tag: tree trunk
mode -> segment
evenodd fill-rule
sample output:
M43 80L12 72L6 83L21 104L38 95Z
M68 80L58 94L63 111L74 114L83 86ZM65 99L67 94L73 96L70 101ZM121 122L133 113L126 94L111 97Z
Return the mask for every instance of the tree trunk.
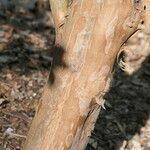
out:
M103 101L104 94L108 91L112 69L117 55L121 47L124 43L137 29L139 24L142 20L143 12L143 7L140 0L75 0L68 10L69 14L67 19L63 13L58 13L58 10L52 8L52 12L54 17L54 21L56 26L56 55L61 54L62 60L57 61L54 56L53 64L48 82L46 86L34 119L31 126L27 140L24 147L24 150L83 150L87 145L90 134L93 129Z
M144 0L144 4L146 8L146 13L145 17L146 15L145 20L145 27L144 31L149 34L150 32L150 0Z

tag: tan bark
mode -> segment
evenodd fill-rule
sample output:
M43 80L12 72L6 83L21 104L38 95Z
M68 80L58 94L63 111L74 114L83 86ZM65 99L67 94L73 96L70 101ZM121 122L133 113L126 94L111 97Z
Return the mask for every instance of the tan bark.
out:
M56 41L60 41L62 38L62 32L63 32L62 28L66 20L67 16L68 8L69 4L69 0L49 0L51 7L51 9L52 13L55 26L56 36L57 34Z
M113 64L115 60L116 56L124 42L137 30L138 25L141 21L141 17L143 12L143 7L140 1L130 0L75 0L72 4L68 18L63 27L62 36L55 43L64 49L63 60L67 67L58 67L54 69L55 81L53 85L49 85L49 82L46 86L36 114L34 119L25 145L24 150L83 150L87 144L91 131L93 128L100 110L100 107L103 101L102 97L107 91L109 87L111 73Z
M145 27L144 31L147 33L150 33L150 0L144 0L144 4L146 9L146 13L145 17L146 15L145 20Z
M65 19L65 17L67 13L68 3L70 1L66 0L49 0L50 2L52 12L54 21L55 23L55 27L56 29L60 27L64 21Z
M123 47L122 50L124 55L123 60L124 61L120 60L119 63L118 63L122 70L126 72L129 75L131 75L140 69L143 64L143 63L150 54L150 36L149 38L150 30L150 0L144 0L143 5L144 5L144 9L146 9L145 17L142 26L141 24L141 29L143 30L140 30L133 36L128 40L128 42L130 46ZM135 45L135 43L138 43L138 44ZM133 42L134 40L134 44ZM135 41L136 39L136 42Z

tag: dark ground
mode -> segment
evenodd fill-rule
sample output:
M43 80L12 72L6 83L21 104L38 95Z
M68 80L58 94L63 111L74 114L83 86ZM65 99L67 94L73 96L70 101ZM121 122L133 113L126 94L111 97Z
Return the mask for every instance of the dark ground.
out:
M53 45L55 36L54 29L50 20L49 12L45 11L44 16L40 15L36 8L26 8L19 7L12 10L12 5L2 9L0 9L0 150L20 150L26 138L27 132L34 114L37 103L41 96L44 84L46 83L52 58ZM105 106L106 110L102 109L96 124L95 130L92 132L92 136L87 148L87 150L150 150L150 121L149 117L150 109L150 59L147 58L140 69L130 76L125 73L118 68L116 68L110 90L105 97L106 101ZM133 39L131 45L135 48L140 46L143 51L141 42L146 35L149 40L149 35L141 34L144 36L138 36ZM144 42L145 46L150 40Z

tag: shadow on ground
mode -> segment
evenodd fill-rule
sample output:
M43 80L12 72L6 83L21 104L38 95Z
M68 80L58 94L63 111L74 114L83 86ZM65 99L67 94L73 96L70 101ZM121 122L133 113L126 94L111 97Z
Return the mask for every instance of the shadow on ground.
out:
M140 129L145 125L147 120L149 119L150 107L150 59L147 59L143 64L139 71L130 76L127 75L119 69L116 69L113 80L110 90L105 96L106 102L105 107L106 105L106 110L103 109L100 113L99 117L97 121L96 126L93 132L92 133L92 137L91 142L92 143L88 144L87 150L119 150L123 143L123 141L127 141L131 140L134 135L139 134L140 134ZM128 145L125 146L128 147Z

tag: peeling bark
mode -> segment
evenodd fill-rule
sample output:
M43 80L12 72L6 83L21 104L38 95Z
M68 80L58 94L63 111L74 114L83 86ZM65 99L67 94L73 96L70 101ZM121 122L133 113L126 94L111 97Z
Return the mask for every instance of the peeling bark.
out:
M54 69L53 72L55 76L55 81L53 85L49 85L49 82L46 86L36 114L34 119L25 145L24 150L83 150L87 145L90 134L94 127L97 117L99 113L104 94L106 93L109 88L111 73L115 59L122 45L137 29L139 24L142 20L143 7L140 0L128 0L75 0L70 9L69 15L62 29L61 33L57 32L56 45L64 49L63 61L66 67L61 66Z

